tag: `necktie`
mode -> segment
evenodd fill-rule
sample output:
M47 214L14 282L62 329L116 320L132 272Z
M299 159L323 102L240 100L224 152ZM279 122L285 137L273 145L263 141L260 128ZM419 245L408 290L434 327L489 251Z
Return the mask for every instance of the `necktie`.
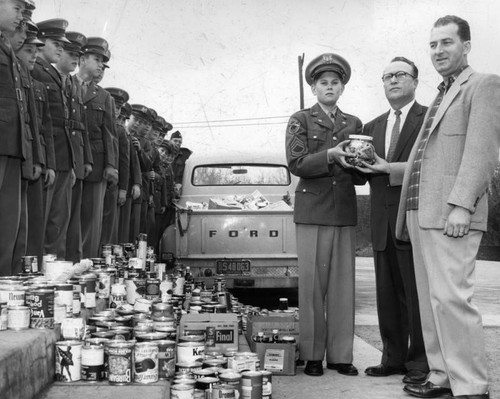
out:
M329 112L328 115L331 120L332 120L333 124L335 124L335 114L333 112Z
M395 111L396 118L393 126L389 148L387 153L386 160L390 162L391 161L395 151L399 137L400 133L400 125L401 119L400 117L401 113L400 109Z

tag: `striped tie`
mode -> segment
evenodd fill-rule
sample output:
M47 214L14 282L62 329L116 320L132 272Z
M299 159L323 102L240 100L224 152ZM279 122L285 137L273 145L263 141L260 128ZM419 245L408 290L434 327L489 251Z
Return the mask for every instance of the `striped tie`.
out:
M386 159L389 162L391 162L396 148L400 133L400 126L401 120L400 116L401 114L401 110L395 110L396 119L392 130L390 143Z

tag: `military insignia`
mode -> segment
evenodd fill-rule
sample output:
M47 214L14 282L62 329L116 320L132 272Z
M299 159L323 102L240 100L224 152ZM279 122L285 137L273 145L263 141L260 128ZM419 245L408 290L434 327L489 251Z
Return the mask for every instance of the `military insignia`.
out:
M288 133L293 135L297 133L299 130L301 126L299 121L297 119L293 118L289 121L288 126Z
M289 147L290 147L291 154L293 157L297 157L302 155L306 153L307 152L306 147L304 143L301 139L296 136L294 136L291 142Z
M334 59L333 54L324 54L322 57L322 63L325 64L330 64L334 63Z

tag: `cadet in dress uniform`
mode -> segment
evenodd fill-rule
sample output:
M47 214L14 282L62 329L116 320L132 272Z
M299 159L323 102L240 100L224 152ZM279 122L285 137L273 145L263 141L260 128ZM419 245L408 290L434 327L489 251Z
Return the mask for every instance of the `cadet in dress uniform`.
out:
M107 57L108 44L105 39L97 37L89 37L86 44L82 49L84 54L80 59L80 68L76 76L83 89L84 95L84 104L86 108L87 122L93 161L93 170L85 179L83 184L82 205L82 224L83 258L99 257L99 245L101 236L104 199L107 183L116 184L118 180L117 161L117 152L118 142L116 136L114 121L114 110L111 95L102 88L94 83L93 78L100 74L103 68L103 63L109 61Z
M139 233L140 203L135 204L137 216L136 230L131 231L131 215L133 211L133 202L141 199L141 191L142 177L139 159L137 152L132 142L132 137L126 127L125 130L127 139L129 142L129 179L127 183L126 199L120 210L118 234L118 243L133 242ZM123 128L130 117L132 113L132 108L129 103L125 103L121 108L118 122Z
M170 139L172 144L176 145L178 149L178 153L174 160L172 167L174 172L174 179L178 190L180 191L182 184L184 171L185 167L185 163L192 153L188 148L182 147L183 138L181 133L177 130L171 134Z
M326 352L327 367L347 375L357 375L358 371L353 365L355 251L355 226L357 222L355 183L364 184L365 180L345 161L346 154L343 149L350 134L361 134L362 122L356 117L342 112L336 104L350 78L351 69L347 61L337 54L327 53L312 60L306 68L305 77L318 101L312 108L299 111L289 119L286 135L286 154L290 171L300 178L295 197L294 220L296 224L299 277L300 337L300 358L307 361L305 374L317 376L323 374L322 362Z
M66 243L67 233L71 212L71 200L72 186L75 180L73 150L69 135L69 109L61 75L52 64L58 61L63 51L63 43L69 43L65 36L65 32L68 22L63 19L52 19L37 23L39 29L38 38L46 44L41 50L32 73L33 78L43 83L47 90L52 123L56 161L56 171L54 184L46 189L46 212L44 252L57 255L58 259L65 259L66 253Z
M66 260L74 262L79 262L82 257L81 209L82 201L83 180L91 173L93 161L87 128L86 113L83 102L83 97L82 88L76 77L69 75L75 70L78 65L79 59L82 54L82 47L86 44L87 40L83 33L67 31L66 36L70 43L64 43L64 50L59 60L56 64L56 68L60 72L65 83L65 92L69 108L69 132L73 150L74 158L75 183L72 188L71 215L66 245Z
M118 230L119 208L125 204L129 179L130 161L130 145L126 130L123 125L123 117L120 121L120 114L122 106L129 100L129 95L125 90L113 87L104 89L109 92L114 100L115 110L115 126L118 138L118 185L108 185L106 192L104 206L102 235L101 240L101 244L114 243L118 243Z

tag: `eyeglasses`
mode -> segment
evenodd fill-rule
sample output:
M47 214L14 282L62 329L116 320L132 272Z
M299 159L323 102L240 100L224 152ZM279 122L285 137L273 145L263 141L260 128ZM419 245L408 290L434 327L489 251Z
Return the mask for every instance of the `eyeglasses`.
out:
M414 76L409 73L403 71L399 71L395 73L389 73L382 76L382 81L385 83L387 83L391 81L393 77L396 78L397 81L399 81L409 76L413 78L415 78L415 76Z

